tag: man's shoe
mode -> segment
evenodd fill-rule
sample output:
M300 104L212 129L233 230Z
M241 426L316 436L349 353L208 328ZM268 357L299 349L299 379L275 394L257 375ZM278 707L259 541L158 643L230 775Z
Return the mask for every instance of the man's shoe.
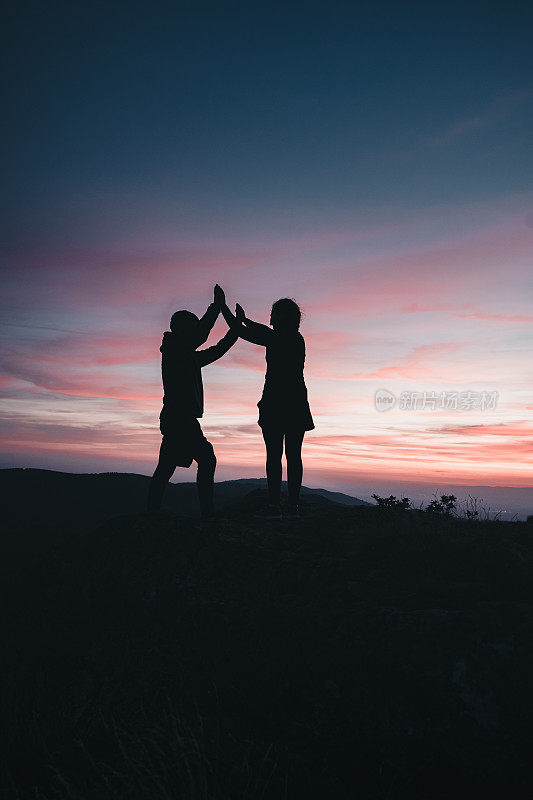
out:
M278 519L282 519L281 509L279 505L269 504L254 515L257 519L269 519L273 520Z

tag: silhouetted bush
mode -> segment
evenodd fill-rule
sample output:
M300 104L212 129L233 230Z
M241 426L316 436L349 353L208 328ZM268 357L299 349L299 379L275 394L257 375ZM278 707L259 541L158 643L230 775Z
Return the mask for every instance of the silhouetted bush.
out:
M410 508L410 500L406 497L399 499L392 495L386 498L380 496L376 494L372 494L372 498L375 500L379 508L389 510L406 510Z
M455 511L457 498L455 495L441 495L439 500L436 498L429 503L425 510L430 513L435 514L451 516Z

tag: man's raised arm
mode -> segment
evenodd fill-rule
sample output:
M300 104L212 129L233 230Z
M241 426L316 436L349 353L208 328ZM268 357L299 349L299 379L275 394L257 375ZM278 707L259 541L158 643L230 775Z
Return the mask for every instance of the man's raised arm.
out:
M222 306L225 302L224 292L217 283L214 288L214 300L208 307L205 313L199 321L198 332L195 341L195 348L205 343L216 321Z
M234 328L230 328L223 338L213 346L197 352L196 357L200 367L212 363L220 358L234 345L238 338L238 333L234 326Z

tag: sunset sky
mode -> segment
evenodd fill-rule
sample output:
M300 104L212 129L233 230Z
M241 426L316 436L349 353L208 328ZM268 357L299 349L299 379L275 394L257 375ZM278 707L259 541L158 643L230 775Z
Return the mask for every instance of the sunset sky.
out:
M3 233L0 385L1 467L29 466L79 472L124 471L151 474L158 454L161 389L159 344L173 312L184 307L202 315L219 281L230 304L241 302L250 316L266 323L273 300L293 296L304 310L302 330L307 346L306 379L316 427L304 440L304 483L364 495L399 482L533 487L532 303L533 201L533 102L532 15L527 3L224 2L167 3L14 3L3 32L8 91L3 103ZM222 361L203 370L207 407L202 424L218 455L217 480L264 475L264 452L256 415L264 374L264 349L240 341ZM400 408L403 392L459 394L463 405L484 393L498 398L485 408ZM393 410L377 411L373 395L384 388L399 398ZM174 480L194 480L193 471L177 470ZM226 330L219 321L209 343Z

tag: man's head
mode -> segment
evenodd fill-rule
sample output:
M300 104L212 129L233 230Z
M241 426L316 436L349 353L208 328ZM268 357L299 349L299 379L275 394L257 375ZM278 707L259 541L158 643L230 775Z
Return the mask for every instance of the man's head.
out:
M186 310L181 310L174 313L171 318L170 325L170 330L182 339L191 339L196 332L199 324L199 318L193 313Z

